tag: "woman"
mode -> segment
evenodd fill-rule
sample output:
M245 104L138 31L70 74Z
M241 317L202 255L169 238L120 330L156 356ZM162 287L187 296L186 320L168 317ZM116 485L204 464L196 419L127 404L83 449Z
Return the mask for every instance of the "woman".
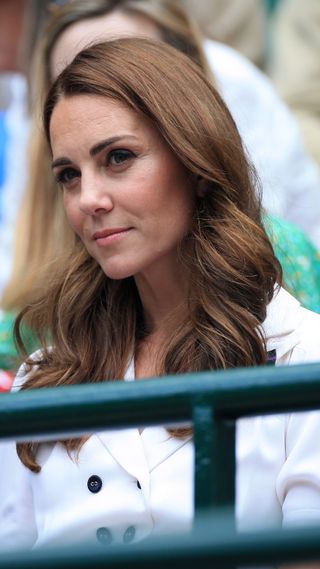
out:
M197 65L171 47L149 40L127 38L94 46L80 53L53 84L44 107L45 132L52 152L52 171L61 188L65 213L75 237L72 253L60 261L50 290L20 315L19 322L30 321L42 344L42 350L27 360L15 384L22 389L91 382L142 379L148 376L266 364L269 350L276 350L277 365L312 361L320 357L320 316L300 307L299 303L280 287L280 267L261 223L261 213L253 178L236 126L223 101ZM19 546L37 547L90 540L106 543L129 543L153 534L189 530L192 520L193 448L191 430L179 432L158 427L98 433L92 437L47 444L17 444L11 443L1 450L0 543L5 547ZM258 417L239 422L237 438L237 515L239 528L274 526L320 518L320 451L314 443L320 424L318 412L278 417Z

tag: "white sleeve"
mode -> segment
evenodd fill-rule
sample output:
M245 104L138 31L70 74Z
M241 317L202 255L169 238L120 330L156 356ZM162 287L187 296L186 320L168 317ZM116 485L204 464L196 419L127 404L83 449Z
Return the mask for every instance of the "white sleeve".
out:
M18 392L23 385L29 378L30 368L24 363L22 363L18 370L15 378L12 385L11 392ZM29 360L30 359L34 360L35 364L34 362L33 370L37 369L37 360L42 357L41 356L42 352L41 349L38 349L29 356Z
M8 551L18 549L31 548L35 542L37 537L37 532L34 512L32 488L30 478L32 474L21 462L16 452L16 444L13 442L1 442L0 447L0 552Z
M287 416L286 441L286 460L277 478L276 489L279 501L282 505L283 517L283 525L288 526L320 523L320 441L319 437L320 429L320 411L296 413Z
M320 202L319 198L320 184L320 169L307 153L296 120L279 96L270 80L250 62L229 47L206 39L204 46L207 58L217 80L218 86L234 118L245 145L261 179L263 190L263 206L271 213L289 220L304 229L314 243L320 248Z

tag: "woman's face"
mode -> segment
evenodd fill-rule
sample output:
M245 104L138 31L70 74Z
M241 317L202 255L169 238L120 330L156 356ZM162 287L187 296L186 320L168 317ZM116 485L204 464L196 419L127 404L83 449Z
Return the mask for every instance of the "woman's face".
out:
M173 153L149 120L119 102L93 95L79 95L60 99L53 112L50 129L54 173L63 190L64 206L70 225L83 242L90 255L95 258L106 275L113 279L118 279L140 275L147 277L153 274L163 275L166 271L176 271L179 266L177 251L178 245L189 230L194 206L194 196L189 173Z
M114 11L110 13L100 16L82 20L71 25L60 35L55 44L52 51L50 63L51 73L52 78L55 79L59 74L74 58L81 50L95 43L101 42L121 37L140 36L148 37L152 39L161 39L160 33L156 24L150 19L141 15L133 13L129 14L119 11Z

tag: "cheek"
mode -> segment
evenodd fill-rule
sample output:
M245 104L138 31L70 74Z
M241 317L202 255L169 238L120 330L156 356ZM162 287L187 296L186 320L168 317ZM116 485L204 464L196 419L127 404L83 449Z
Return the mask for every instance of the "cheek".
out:
M179 231L185 232L190 228L192 220L195 204L195 200L193 190L188 180L182 179L180 185L172 184L168 199L162 203L163 209L168 222L170 221L172 225L176 226L178 232Z
M75 200L68 194L64 194L63 199L63 204L67 220L72 229L77 233L80 234L81 230L82 220L82 215L79 209L76 204Z
M151 229L154 239L155 237L160 248L166 248L176 246L188 233L191 227L193 214L194 205L193 201L186 192L172 193L169 199L161 201L158 206L151 219Z

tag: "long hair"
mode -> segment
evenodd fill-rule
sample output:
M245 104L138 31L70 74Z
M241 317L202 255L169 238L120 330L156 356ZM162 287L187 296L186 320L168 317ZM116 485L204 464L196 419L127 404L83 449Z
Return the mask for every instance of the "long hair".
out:
M260 208L252 170L247 160L237 128L221 97L196 64L173 48L151 40L121 39L94 46L80 53L58 78L50 90L44 108L44 127L49 144L51 115L60 98L86 94L100 96L119 102L150 119L172 151L190 173L195 185L200 183L203 196L196 199L190 233L178 254L190 274L187 318L178 324L164 346L157 368L158 375L263 364L266 360L266 350L260 327L265 318L267 305L271 299L280 274L280 268L261 223ZM26 317L42 341L42 350L35 360L27 360L31 374L22 389L105 381L123 378L126 367L144 330L143 312L133 277L115 282L105 275L94 259L89 256L78 238L71 254L62 262L49 291L37 302L23 310L17 321L17 339L22 344L19 325ZM37 470L36 445L18 444L20 458L29 468ZM64 443L69 450L81 448L84 438L69 440ZM48 349L48 333L52 344Z
M33 110L29 150L29 173L26 191L17 224L12 275L4 292L1 304L4 309L17 310L36 299L39 292L45 288L50 274L55 271L54 266L55 262L63 253L73 248L73 235L66 221L61 204L61 196L52 176L50 164L50 155L43 131L41 120L41 111L45 97L52 83L51 66L52 52L62 33L70 26L84 20L105 15L114 11L120 11L127 14L139 15L149 19L156 25L163 41L185 53L201 66L210 78L214 81L202 47L200 33L197 27L180 6L171 0L74 0L61 6L51 6L52 14L37 46L29 84L31 95L31 110Z

